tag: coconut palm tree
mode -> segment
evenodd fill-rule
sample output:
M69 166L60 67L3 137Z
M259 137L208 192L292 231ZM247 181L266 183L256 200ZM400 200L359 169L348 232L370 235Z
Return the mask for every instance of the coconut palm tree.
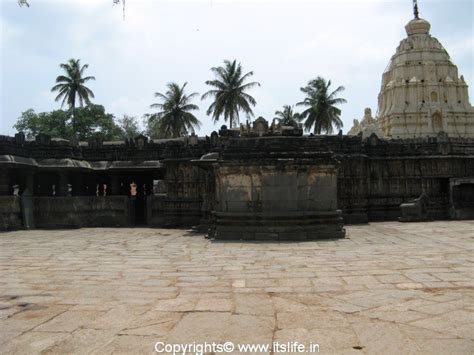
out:
M239 112L241 111L249 116L253 116L253 112L250 106L255 106L256 102L253 97L246 93L247 90L260 85L260 83L256 82L245 83L247 79L253 75L252 71L242 75L242 65L235 60L233 61L224 60L224 66L214 67L210 69L216 76L215 80L206 81L205 83L214 88L203 94L202 99L213 97L214 101L209 107L207 111L208 116L210 114L216 123L223 115L224 121L229 122L231 128L239 123Z
M296 126L302 121L302 117L299 113L293 112L293 106L288 105L284 105L282 111L276 111L275 114L276 115L275 119L278 119L282 125L289 126Z
M83 84L91 80L95 80L95 76L89 76L83 77L84 71L88 68L88 64L80 65L80 59L71 59L66 63L60 64L60 67L65 71L65 75L61 75L56 78L56 85L52 87L51 92L57 91L59 92L55 99L57 101L62 100L61 106L62 108L66 102L71 110L76 107L76 98L79 99L80 106L82 107L84 103L90 104L90 98L94 98L94 93L87 87Z
M190 111L200 110L198 106L190 102L198 93L185 94L185 90L187 82L181 87L176 83L169 83L167 86L168 89L165 94L156 92L155 97L160 98L162 102L153 104L149 107L159 109L159 112L149 116L150 123L153 128L154 133L158 136L165 138L176 138L187 134L190 132L194 132L195 128L199 128L201 123Z
M305 118L304 126L305 130L310 131L313 127L314 131L314 134L321 134L323 131L329 134L333 133L333 125L338 129L342 128L343 124L340 118L341 110L335 106L348 102L344 99L336 96L345 89L343 86L338 86L332 93L330 90L331 80L327 81L321 77L317 77L317 78L309 81L306 87L302 87L301 91L307 95L304 101L297 103L297 106L304 106L308 108L300 114L304 120Z

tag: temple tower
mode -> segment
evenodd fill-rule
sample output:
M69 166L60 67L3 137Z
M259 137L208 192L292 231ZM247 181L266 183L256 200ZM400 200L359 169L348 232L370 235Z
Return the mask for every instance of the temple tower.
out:
M445 132L451 137L474 138L474 109L469 102L468 87L462 75L458 76L458 69L452 62L447 52L439 41L430 35L430 23L418 17L418 9L415 1L415 18L405 26L407 37L401 41L383 74L381 88L378 98L378 110L377 115L380 126L384 134L390 138L407 138L436 136L441 132Z

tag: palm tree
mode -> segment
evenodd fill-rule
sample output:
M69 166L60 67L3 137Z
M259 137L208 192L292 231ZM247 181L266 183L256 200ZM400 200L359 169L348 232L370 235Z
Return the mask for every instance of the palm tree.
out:
M296 127L302 120L301 114L293 112L293 106L288 105L284 105L282 111L276 111L275 114L276 115L275 119L278 119L282 125L288 126L292 126Z
M84 103L90 104L90 98L94 98L93 92L83 84L91 80L95 80L94 76L83 77L84 71L88 68L88 64L80 65L80 59L71 59L66 63L60 64L60 67L65 71L66 75L61 75L56 78L56 85L52 87L51 92L57 91L59 92L55 99L57 101L62 100L61 106L62 108L67 101L70 109L74 109L76 106L76 96L79 100L80 106L82 107Z
M169 138L176 138L188 134L189 131L194 132L195 128L199 128L201 123L190 111L199 110L198 106L190 103L193 98L199 94L195 92L188 95L184 92L187 82L181 87L176 83L169 83L167 86L168 89L165 94L156 92L155 97L160 98L162 102L153 104L149 107L158 109L162 111L155 114L150 115L149 118L155 131L159 136Z
M207 111L208 116L212 114L215 123L223 116L224 120L229 122L231 128L239 123L239 111L242 111L249 116L253 116L253 112L250 106L256 106L256 100L244 91L256 86L260 86L260 83L256 82L245 83L246 80L253 75L252 71L242 75L242 65L235 60L231 62L225 59L224 66L214 67L210 69L215 75L217 79L204 82L208 85L214 88L203 95L202 99L209 97L214 97L214 101L209 107Z
M306 87L301 88L301 91L307 95L303 102L297 103L297 106L304 106L308 107L301 115L303 119L305 119L304 127L306 131L310 131L314 125L314 134L321 134L323 131L329 134L333 133L333 125L338 129L342 128L343 124L340 118L341 110L335 106L347 102L345 99L336 96L345 89L341 85L335 90L331 92L330 91L331 80L327 81L321 77L317 77L317 78L309 81Z

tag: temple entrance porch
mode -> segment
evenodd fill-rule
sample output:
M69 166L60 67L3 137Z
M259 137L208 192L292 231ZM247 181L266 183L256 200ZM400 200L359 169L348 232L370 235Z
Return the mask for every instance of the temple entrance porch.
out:
M4 190L2 194L3 208L8 210L0 213L10 216L8 220L2 221L1 229L17 229L23 227L27 229L32 228L63 228L147 226L152 213L148 207L153 199L153 183L162 180L165 173L164 169L108 171L89 171L82 169L62 169L6 169L1 173Z

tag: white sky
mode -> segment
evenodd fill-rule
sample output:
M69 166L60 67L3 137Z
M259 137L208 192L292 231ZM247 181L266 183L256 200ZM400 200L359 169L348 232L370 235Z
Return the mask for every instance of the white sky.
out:
M382 73L400 40L406 36L404 26L413 16L410 0L386 1L361 1L215 0L127 0L125 22L120 7L112 6L112 0L30 0L31 8L19 7L16 0L0 0L0 134L14 135L13 125L22 111L32 108L39 112L60 108L50 90L60 72L58 65L73 57L89 64L88 75L93 75L98 79L89 85L96 95L95 103L101 104L117 117L127 114L139 117L152 111L149 107L154 101L153 92L164 92L166 83L175 81L181 84L188 80L188 90L203 93L208 89L203 82L212 78L210 67L220 65L224 59L241 61L245 71L254 71L254 79L263 85L249 92L256 98L255 117L262 116L271 121L275 112L286 104L294 104L304 98L299 88L318 75L331 80L335 89L339 84L347 87L341 96L349 101L341 107L345 133L351 127L353 118L362 118L364 107L371 107L375 114ZM474 81L474 56L473 1L438 1L419 0L420 15L432 24L431 34L440 39L469 85ZM199 134L208 134L222 125L223 121L214 125L205 113L210 102L195 100L201 110L196 114L203 124Z

